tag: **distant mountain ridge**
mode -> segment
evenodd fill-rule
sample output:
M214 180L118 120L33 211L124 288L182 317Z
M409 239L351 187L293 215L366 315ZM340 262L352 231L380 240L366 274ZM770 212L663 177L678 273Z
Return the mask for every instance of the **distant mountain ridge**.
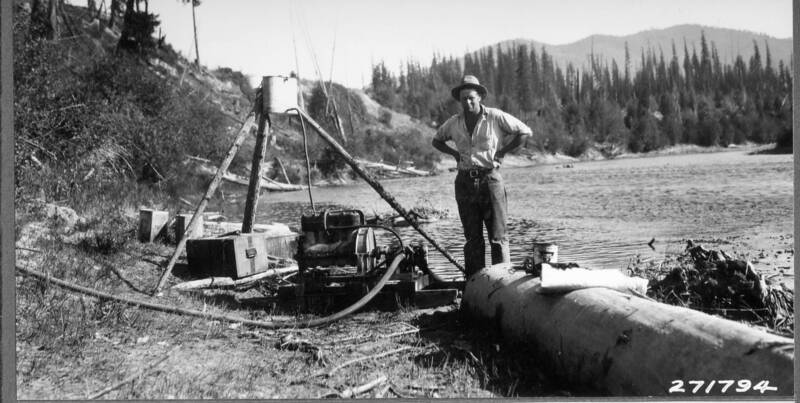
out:
M710 51L712 42L716 47L720 60L724 64L732 64L737 55L741 55L746 64L754 52L754 40L758 46L762 62L766 63L766 48L769 47L773 68L777 68L779 61L790 67L793 47L792 38L776 38L763 34L748 31L713 27L694 24L684 24L661 29L652 29L625 36L616 36L597 34L568 44L552 45L529 39L516 39L503 41L492 47L500 46L504 50L517 45L525 44L536 49L539 56L543 46L557 65L564 68L571 62L576 68L588 66L589 56L593 54L609 65L615 60L621 71L624 67L625 55L625 43L627 42L630 55L631 68L635 71L641 63L641 54L651 48L657 56L661 50L667 63L671 58L673 41L679 61L682 63L684 56L684 39L690 58L694 48L700 58L701 35L704 34ZM478 51L485 51L485 47Z

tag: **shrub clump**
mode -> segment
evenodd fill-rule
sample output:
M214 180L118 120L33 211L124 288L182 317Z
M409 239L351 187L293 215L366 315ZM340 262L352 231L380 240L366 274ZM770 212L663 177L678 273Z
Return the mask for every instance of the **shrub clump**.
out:
M781 283L771 284L755 271L750 263L732 257L723 251L707 250L701 245L696 245L690 240L684 254L678 257L674 265L666 265L658 270L651 270L636 268L628 269L636 274L650 278L648 296L665 303L687 307L727 318L765 326L782 333L794 334L793 291Z
M117 49L105 49L90 37L66 41L52 42L31 30L31 19L23 11L14 15L14 93L16 199L45 195L47 199L71 201L87 190L109 183L157 182L162 183L181 182L187 167L181 163L188 154L219 161L229 145L225 116L207 98L206 90L176 83L169 77L159 76L139 54Z

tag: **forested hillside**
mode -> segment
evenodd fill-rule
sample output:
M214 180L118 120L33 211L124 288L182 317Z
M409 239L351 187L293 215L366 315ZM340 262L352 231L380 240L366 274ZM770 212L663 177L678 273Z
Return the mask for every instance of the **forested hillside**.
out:
M622 36L595 34L570 43L553 45L526 39L515 39L501 42L496 46L506 49L525 44L530 48L540 49L544 46L556 64L563 67L570 63L577 68L589 67L590 56L594 54L596 59L607 61L615 60L619 63L625 60L626 47L636 56L640 49L650 48L668 53L673 43L677 46L679 63L684 63L682 48L686 42L690 55L695 48L699 51L703 38L710 43L714 43L719 59L724 63L731 64L739 55L746 61L754 55L754 41L763 50L769 48L775 67L781 61L788 65L791 61L792 53L792 38L777 38L749 31L692 24L683 24L660 29L651 29ZM637 56L630 60L632 69L641 68L641 61Z
M220 160L230 142L227 132L236 124L228 117L249 109L248 97L253 97L253 91L242 74L223 69L216 74L179 57L163 39L155 36L158 20L143 7L127 7L122 3L111 13L66 5L62 1L15 1L14 26L14 90L15 176L17 197L44 196L51 200L70 200L99 192L119 195L121 189L137 192L129 183L158 183L160 189L176 194L193 183L184 156L191 155Z
M121 196L142 194L139 188L157 189L175 197L203 189L209 178L198 174L187 158L196 157L218 163L231 145L245 115L249 112L257 90L251 87L245 74L223 67L212 70L175 52L165 37L159 35L159 17L148 10L148 1L116 0L103 7L101 2L88 2L89 7L71 6L60 0L14 0L14 103L16 199L35 197L76 202L96 194ZM396 163L411 161L419 168L432 168L439 154L427 146L432 130L423 123L376 105L363 95L336 84L302 80L306 110L357 157ZM303 140L299 121L275 118L276 141L270 146L266 161L281 158L292 183L306 180ZM309 133L312 180L340 174L345 165L314 133ZM249 136L230 169L242 175L250 167L254 136Z
M644 152L679 143L697 144L702 146L776 142L785 149L792 143L792 70L782 60L775 62L769 48L753 40L751 56L746 59L739 54L731 64L721 60L717 46L702 35L698 45L676 37L670 49L655 48L625 49L625 59L620 61L587 54L588 68L579 68L570 63L563 67L556 63L546 47L532 48L520 41L486 48L458 58L435 56L428 67L412 60L406 64L399 75L392 74L383 62L373 66L372 89L375 99L387 106L404 111L435 126L455 112L448 90L465 74L475 74L490 91L486 104L499 107L520 117L542 135L530 138L527 146L579 156L591 147L608 148L619 144L634 152Z

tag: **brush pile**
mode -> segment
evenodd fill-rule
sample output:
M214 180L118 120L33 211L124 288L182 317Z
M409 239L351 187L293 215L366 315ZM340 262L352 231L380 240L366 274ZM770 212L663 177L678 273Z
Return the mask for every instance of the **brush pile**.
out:
M744 260L735 259L723 251L709 250L688 240L686 253L682 258L688 261L657 274L657 278L652 278L648 295L662 302L683 306L732 319L746 321L753 324L766 326L778 332L793 334L794 329L793 308L793 290L786 287L783 283L773 284L755 271L750 263Z

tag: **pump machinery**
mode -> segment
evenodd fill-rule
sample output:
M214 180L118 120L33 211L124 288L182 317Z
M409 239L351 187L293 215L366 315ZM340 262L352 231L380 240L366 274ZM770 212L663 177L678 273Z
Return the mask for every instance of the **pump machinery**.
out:
M155 291L163 287L171 269L185 244L190 271L199 276L223 276L239 279L268 271L280 262L293 258L297 263L298 270L291 280L278 287L279 298L296 300L301 310L325 310L349 303L340 313L352 312L373 301L381 305L387 303L396 307L397 303L425 307L452 303L457 297L459 284L444 280L428 267L428 243L463 272L463 268L447 250L438 245L400 205L317 123L296 104L297 81L294 77L264 77L258 99L247 122L259 121L241 232L220 237L192 239L179 244ZM427 242L416 241L405 244L396 231L366 219L364 213L358 210L315 210L310 185L309 196L312 212L301 216L300 234L270 234L254 232L254 225L261 186L261 168L271 122L269 115L298 116L304 144L307 138L305 125L309 124L335 152L410 224ZM218 170L203 200L187 226L190 230L220 181L248 129L245 122L236 141ZM309 157L306 149L308 183L311 183Z
M295 256L299 269L294 286L288 287L282 294L287 297L294 296L302 308L311 309L352 302L362 297L377 286L393 261L402 255L402 259L378 294L376 301L382 304L404 303L420 305L424 303L416 297L437 278L428 268L427 248L422 242L415 242L405 245L397 232L390 228L368 223L362 211L356 210L325 210L320 212L301 216L301 233L297 241L298 248ZM387 245L379 245L375 230L390 233L396 240Z

